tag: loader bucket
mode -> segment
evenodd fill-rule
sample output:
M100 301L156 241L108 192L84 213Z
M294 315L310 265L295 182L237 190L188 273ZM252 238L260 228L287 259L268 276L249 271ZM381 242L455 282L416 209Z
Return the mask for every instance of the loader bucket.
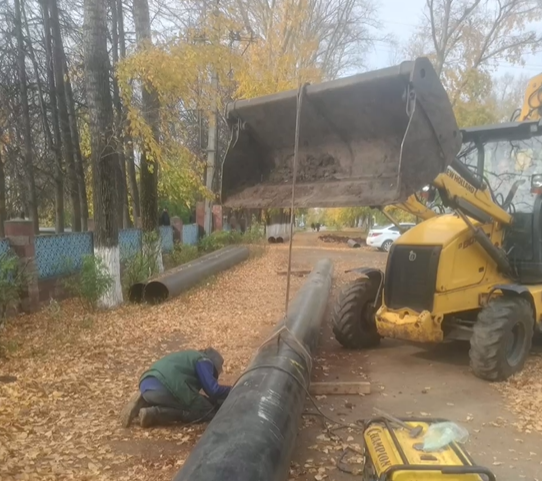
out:
M428 58L419 58L396 66L306 87L300 115L300 138L296 182L295 207L378 206L401 202L430 182L449 165L460 149L461 138L449 99ZM298 91L294 90L272 95L229 103L226 113L232 136L224 161L222 174L222 203L234 208L256 208L287 207L291 206L296 112Z

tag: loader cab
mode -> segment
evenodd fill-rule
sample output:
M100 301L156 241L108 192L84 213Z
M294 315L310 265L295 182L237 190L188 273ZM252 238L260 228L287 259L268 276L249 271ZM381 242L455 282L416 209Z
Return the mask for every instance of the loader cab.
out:
M504 123L494 126L475 127L463 130L463 148L460 154L460 159L481 177L490 189L494 201L512 215L513 223L507 230L503 246L519 280L523 283L542 283L542 177L542 124L537 121Z

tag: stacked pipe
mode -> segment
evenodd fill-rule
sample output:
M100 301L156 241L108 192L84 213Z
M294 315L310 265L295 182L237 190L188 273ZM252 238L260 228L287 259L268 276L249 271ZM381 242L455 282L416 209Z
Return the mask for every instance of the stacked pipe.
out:
M306 395L310 382L313 355L318 342L320 329L331 287L333 264L325 258L318 263L299 292L289 306L287 315L276 327L271 337L260 347L248 368L241 376L223 405L188 458L184 466L175 477L173 481L284 481L287 477Z
M361 246L360 242L354 239L350 239L347 241L347 245L351 248L360 248Z
M272 224L267 226L266 228L268 243L272 244L275 243L284 243L290 240L290 224L281 223L283 224Z
M245 260L249 257L249 249L245 246L229 246L201 257L189 263L183 265L179 268L168 272L161 276L144 283L137 283L131 286L129 290L129 298L131 302L147 302L153 304L159 303L176 296L185 291L193 287L206 278L216 274L233 266Z

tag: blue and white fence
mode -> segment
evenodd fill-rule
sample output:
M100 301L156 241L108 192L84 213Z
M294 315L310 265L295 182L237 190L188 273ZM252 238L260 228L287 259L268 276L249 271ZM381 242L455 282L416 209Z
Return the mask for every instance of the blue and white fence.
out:
M3 255L10 251L10 245L9 240L5 239L0 239L0 255Z
M38 278L44 279L77 272L81 268L84 256L93 254L93 240L92 233L88 232L84 233L70 233L55 235L36 236L34 241L35 245L35 260L38 273Z
M36 236L34 241L35 245L35 259L39 279L47 279L76 272L81 268L84 256L93 254L93 236L91 232L84 233L71 233ZM121 262L125 262L142 250L142 231L138 229L125 229L119 231L119 246ZM161 226L160 232L162 252L167 253L173 251L174 243L173 226ZM183 230L183 244L197 245L198 239L198 225L184 225ZM0 255L10 249L10 245L8 239L0 239Z
M182 238L182 243L188 245L196 245L198 242L198 238L199 228L197 224L191 224L187 225L183 225Z
M125 229L119 231L119 246L121 263L122 262L126 261L141 251L142 245L142 231L139 229Z
M168 253L172 251L174 246L173 233L173 228L170 226L160 226L160 232L162 252Z

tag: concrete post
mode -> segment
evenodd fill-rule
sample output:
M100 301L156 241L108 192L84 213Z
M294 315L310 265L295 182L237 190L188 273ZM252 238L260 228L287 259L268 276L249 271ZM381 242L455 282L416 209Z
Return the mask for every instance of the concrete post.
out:
M24 266L26 266L25 270L28 280L26 291L26 296L23 297L21 308L26 312L31 312L37 310L39 306L39 297L38 274L35 259L35 246L34 241L35 237L32 220L16 220L4 221L5 234L14 252L20 259Z
M181 243L182 243L183 222L181 218L177 216L175 216L171 218L171 223L173 230L173 236L174 242Z

